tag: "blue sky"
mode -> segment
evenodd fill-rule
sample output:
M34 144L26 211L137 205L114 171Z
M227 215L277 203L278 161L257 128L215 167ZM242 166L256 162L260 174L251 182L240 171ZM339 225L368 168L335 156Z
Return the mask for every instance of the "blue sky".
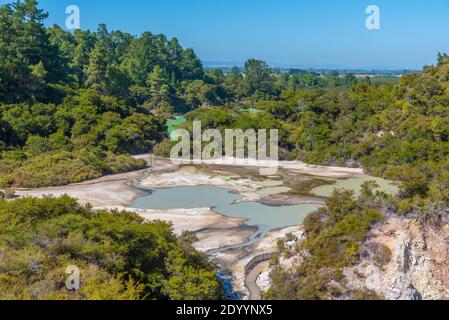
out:
M240 62L252 57L263 59L274 65L309 67L321 67L325 66L359 68L383 67L420 68L424 65L434 63L438 51L449 52L449 0L236 0L40 0L40 6L50 13L49 24L56 23L64 27L66 18L65 9L67 5L76 4L81 10L81 28L94 30L99 23L106 23L109 29L120 29L136 35L144 31L165 34L170 37L177 37L184 46L194 48L203 61ZM370 31L365 28L365 8L371 4L379 6L381 13L381 31Z

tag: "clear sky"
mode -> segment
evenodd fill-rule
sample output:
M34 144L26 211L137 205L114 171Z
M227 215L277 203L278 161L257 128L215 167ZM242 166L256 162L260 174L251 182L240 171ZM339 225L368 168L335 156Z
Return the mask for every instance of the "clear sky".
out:
M50 13L49 24L56 23L64 27L66 18L65 9L67 5L78 5L81 12L81 28L95 30L98 23L106 23L109 29L118 29L136 34L146 31L165 34L169 37L177 37L183 46L194 48L203 61L240 62L252 57L265 60L273 65L311 67L336 67L361 68L384 67L421 68L424 64L434 64L437 52L449 52L449 0L125 0L40 0L40 5ZM378 5L381 15L381 31L368 31L365 26L366 15L365 10L368 5Z

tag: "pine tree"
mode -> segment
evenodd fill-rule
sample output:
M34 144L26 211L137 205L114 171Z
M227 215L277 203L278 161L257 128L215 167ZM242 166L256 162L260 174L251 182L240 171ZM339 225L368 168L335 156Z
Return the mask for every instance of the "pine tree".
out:
M42 63L46 72L45 81L51 83L66 80L67 71L67 65L65 60L61 56L57 46L52 45L49 39L49 36L43 22L49 15L42 10L37 8L37 0L26 0L24 1L17 1L11 4L4 5L0 7L0 100L13 102L32 98L32 94L34 93L35 79L32 74L32 67Z
M72 76L75 82L82 86L85 83L87 76L86 77L87 68L89 65L89 58L91 52L95 46L95 39L93 35L88 31L75 30L74 37L76 44L73 55L73 59L70 64L73 73Z
M153 69L156 64L157 53L154 37L151 33L145 32L139 39L135 39L131 44L121 66L136 85L144 86L149 74Z
M50 43L49 35L44 25L44 20L48 17L48 13L37 7L37 0L26 0L22 2L18 1L12 5L21 22L19 26L18 48L24 58L24 62L28 65L35 65L42 61L48 73L48 80L51 82L56 82L61 80L65 80L65 75L67 72L67 64L61 56L57 47Z
M153 71L149 74L147 84L150 89L151 94L154 95L164 95L167 93L169 81L168 81L166 73L161 67L157 65L157 66L154 67Z
M101 43L97 43L91 53L89 59L89 64L87 70L87 75L86 86L93 88L99 92L103 92L108 68L107 54L107 50Z

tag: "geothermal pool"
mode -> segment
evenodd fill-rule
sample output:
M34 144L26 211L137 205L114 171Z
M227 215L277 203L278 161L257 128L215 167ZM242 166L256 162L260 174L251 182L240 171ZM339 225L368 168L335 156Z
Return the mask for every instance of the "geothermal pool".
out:
M259 234L274 229L298 225L302 224L306 216L320 208L320 204L306 204L275 206L271 206L256 202L240 202L241 198L239 194L233 192L229 189L208 185L203 185L199 186L184 186L153 190L150 195L145 196L134 201L130 206L134 208L149 209L174 209L211 208L216 212L231 217L243 218L247 221L247 225L259 227ZM311 190L310 195L318 197L329 197L335 189L346 189L354 191L356 196L360 195L361 185L367 181L375 181L379 186L379 190L389 194L394 194L398 192L398 187L391 182L380 178L366 176L362 176L348 179L337 180L329 180L329 184L321 186Z
M248 225L257 226L263 231L302 224L306 216L320 208L320 205L312 204L305 204L282 206L270 206L255 202L237 202L242 198L237 194L233 193L228 189L211 186L193 186L191 187L179 187L156 190L150 195L138 199L130 206L135 208L150 209L186 209L208 207L212 208L215 212L228 216L242 218L246 220Z

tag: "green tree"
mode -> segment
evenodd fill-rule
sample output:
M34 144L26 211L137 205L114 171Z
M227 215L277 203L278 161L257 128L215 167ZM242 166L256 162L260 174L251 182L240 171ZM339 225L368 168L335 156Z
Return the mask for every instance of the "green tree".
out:
M274 78L271 71L266 62L259 60L251 59L245 62L245 70L244 70L246 86L248 95L252 95L258 92L265 94L270 94L273 92Z
M86 86L91 87L100 93L104 92L105 88L105 84L108 67L108 59L107 50L101 43L97 43L91 53L89 59L89 63L86 74L87 74Z
M144 86L149 74L154 68L156 64L155 58L157 57L157 52L155 46L154 36L150 32L145 32L141 37L132 41L127 52L124 57L122 64L122 67L128 75L135 85Z
M32 73L37 70L31 66L36 66L46 71L44 81L52 83L66 79L67 65L66 61L62 58L57 47L50 43L49 36L43 22L48 15L42 10L37 8L37 0L26 0L24 1L17 1L11 4L2 5L0 8L0 96L2 100L15 102L31 98L35 94L42 94L41 90L37 90L36 84L36 80Z

